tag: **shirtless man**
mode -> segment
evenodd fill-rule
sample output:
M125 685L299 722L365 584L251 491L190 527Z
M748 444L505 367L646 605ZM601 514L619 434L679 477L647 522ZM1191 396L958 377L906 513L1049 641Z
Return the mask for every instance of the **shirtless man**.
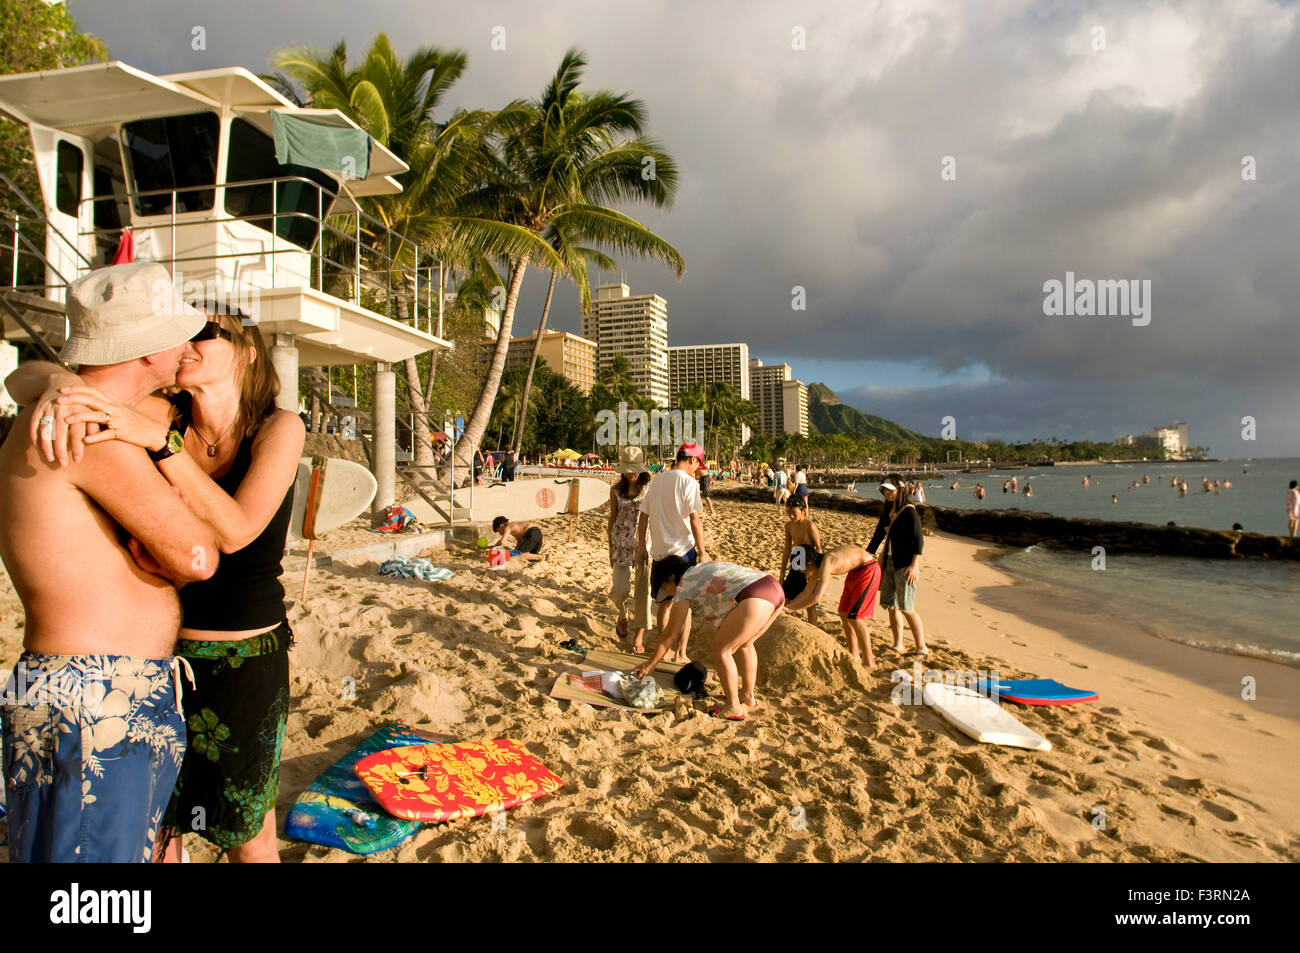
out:
M211 576L220 554L215 533L173 491L145 450L117 440L100 444L61 468L49 448L53 419L38 421L43 448L29 440L31 405L21 413L0 452L0 554L25 609L24 649L3 699L3 757L12 862L151 860L154 837L180 767L186 736L172 656L181 619L176 585ZM144 410L157 389L173 384L183 356L194 353L188 340L205 326L206 316L182 303L162 265L141 263L103 268L74 282L68 292L69 339L60 357L77 365L85 383ZM172 433L166 446L152 453L159 460L176 451Z
M792 613L818 605L823 598L830 576L846 574L843 592L838 608L838 612L851 656L868 671L875 670L874 658L866 620L873 617L877 592L881 581L880 567L873 556L860 546L850 544L833 548L825 553L818 567L809 566L807 570L808 585L798 597L787 602L785 610Z
M787 523L785 528L784 549L781 559L782 568L780 581L787 601L792 600L802 593L807 586L807 572L809 568L819 566L822 558L822 546L819 530L808 514L806 506L801 497L792 497L786 501ZM817 618L818 605L810 605L807 610L807 621L815 623Z

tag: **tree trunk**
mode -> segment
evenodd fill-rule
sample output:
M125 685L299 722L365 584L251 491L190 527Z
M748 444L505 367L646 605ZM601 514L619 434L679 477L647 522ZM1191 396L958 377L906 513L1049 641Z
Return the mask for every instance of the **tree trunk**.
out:
M556 271L552 269L545 303L531 355L523 392L521 407L517 422L513 446L516 453L521 452L526 418L534 372L547 322L557 275Z
M456 456L459 463L467 468L485 433L500 384L508 351L515 310L530 254L526 251L512 268L504 311L498 336L482 394L466 426L464 434L456 444Z

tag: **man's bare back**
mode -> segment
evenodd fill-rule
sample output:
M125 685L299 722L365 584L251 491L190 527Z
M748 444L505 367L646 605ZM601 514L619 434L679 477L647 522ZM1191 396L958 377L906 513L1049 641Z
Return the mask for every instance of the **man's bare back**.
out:
M161 659L172 653L180 623L179 599L171 581L140 569L127 547L131 536L145 542L151 556L180 583L209 576L218 559L215 538L187 509L142 450L113 440L88 449L83 460L63 468L45 461L28 438L30 407L20 414L0 452L0 554L26 611L24 646L28 651L52 654L109 654Z

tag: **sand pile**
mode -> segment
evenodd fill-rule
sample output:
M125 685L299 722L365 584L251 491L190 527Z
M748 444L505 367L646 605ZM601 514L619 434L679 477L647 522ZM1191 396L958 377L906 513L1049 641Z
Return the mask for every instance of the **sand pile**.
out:
M839 693L851 689L864 692L868 687L861 671L841 643L820 628L800 618L784 613L756 643L760 658L759 682L763 693L801 691Z

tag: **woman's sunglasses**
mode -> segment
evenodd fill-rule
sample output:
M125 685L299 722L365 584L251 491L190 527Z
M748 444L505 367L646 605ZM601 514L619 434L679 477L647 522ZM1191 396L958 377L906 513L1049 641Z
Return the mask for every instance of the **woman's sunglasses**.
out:
M215 321L206 323L200 331L189 340L193 343L196 343L217 338L222 338L234 342L234 334Z

